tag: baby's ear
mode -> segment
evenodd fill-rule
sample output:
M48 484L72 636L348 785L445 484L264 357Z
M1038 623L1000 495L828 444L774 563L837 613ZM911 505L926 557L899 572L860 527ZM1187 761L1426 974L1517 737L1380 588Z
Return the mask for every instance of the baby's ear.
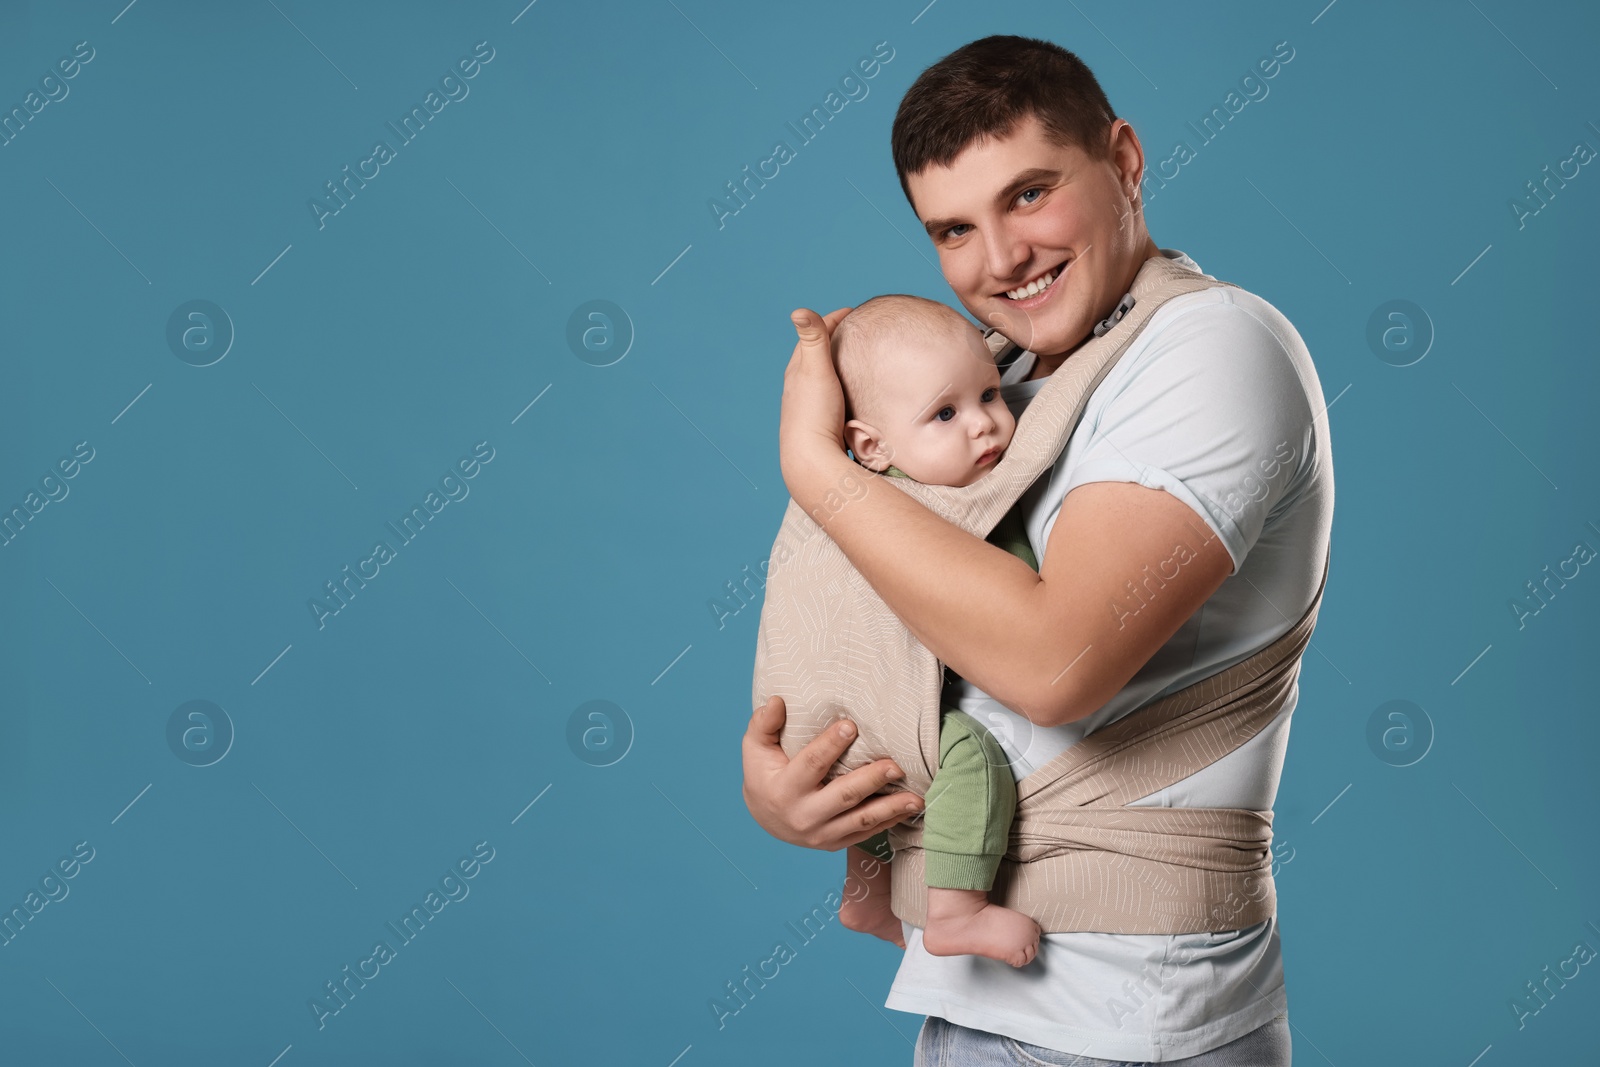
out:
M892 453L875 428L857 418L846 421L844 432L845 444L861 464L869 469L879 472L886 470L892 461Z

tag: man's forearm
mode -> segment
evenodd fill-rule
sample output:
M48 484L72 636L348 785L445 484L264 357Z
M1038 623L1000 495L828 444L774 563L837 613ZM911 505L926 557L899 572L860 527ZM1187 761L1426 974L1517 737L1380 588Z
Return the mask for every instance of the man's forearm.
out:
M1234 566L1227 548L1196 517L1192 509L1167 492L1132 483L1105 482L1080 485L1064 498L1036 573L1018 558L963 531L891 486L868 481L869 491L837 508L814 511L845 555L912 633L943 662L998 701L1042 727L1083 719L1112 699L1222 583ZM814 473L840 478L839 468L822 462Z
M843 455L811 482L818 487L837 481L851 470L868 481L869 491L833 510L823 506L809 509L850 561L920 642L953 670L1008 707L1038 722L1051 715L1038 698L1050 680L1042 677L1045 664L1060 658L1062 633L1044 623L1043 585L1038 574L1019 558L945 521L908 495L865 474Z

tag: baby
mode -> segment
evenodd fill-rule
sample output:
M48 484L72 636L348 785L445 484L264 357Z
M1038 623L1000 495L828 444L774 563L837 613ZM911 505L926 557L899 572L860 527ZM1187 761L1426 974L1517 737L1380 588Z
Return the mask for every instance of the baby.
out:
M846 398L845 442L857 461L869 469L930 484L966 486L991 471L1010 442L1016 421L1000 394L1000 374L980 332L949 305L907 295L883 295L864 302L839 322L832 334L833 357ZM989 901L988 894L1007 844L1016 802L1015 780L1004 751L979 721L953 707L941 709L939 767L926 796L923 826L928 898L923 947L932 955L974 954L1023 968L1036 956L1041 930L1032 918ZM856 870L867 892L843 903L840 914L845 926L901 944L901 925L890 909L889 845L886 831L848 849L847 871ZM988 539L1039 569L1025 534L1009 513Z

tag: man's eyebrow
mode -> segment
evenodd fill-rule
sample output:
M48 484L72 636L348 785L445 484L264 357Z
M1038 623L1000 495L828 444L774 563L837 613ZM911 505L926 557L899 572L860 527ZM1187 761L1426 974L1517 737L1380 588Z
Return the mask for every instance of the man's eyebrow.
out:
M1023 190L1037 183L1058 180L1061 176L1061 172L1055 169L1034 167L1020 172L995 195L995 202L1002 205L1007 203ZM946 228L963 223L961 219L954 217L927 220L924 224L925 230L930 237L936 237Z

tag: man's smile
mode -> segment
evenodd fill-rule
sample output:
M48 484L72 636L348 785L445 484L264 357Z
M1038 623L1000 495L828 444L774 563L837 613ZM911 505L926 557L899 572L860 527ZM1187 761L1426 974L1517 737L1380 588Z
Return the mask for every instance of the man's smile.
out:
M1045 271L1021 286L997 294L1014 304L1024 307L1033 307L1043 302L1053 285L1070 267L1072 260L1068 260Z

